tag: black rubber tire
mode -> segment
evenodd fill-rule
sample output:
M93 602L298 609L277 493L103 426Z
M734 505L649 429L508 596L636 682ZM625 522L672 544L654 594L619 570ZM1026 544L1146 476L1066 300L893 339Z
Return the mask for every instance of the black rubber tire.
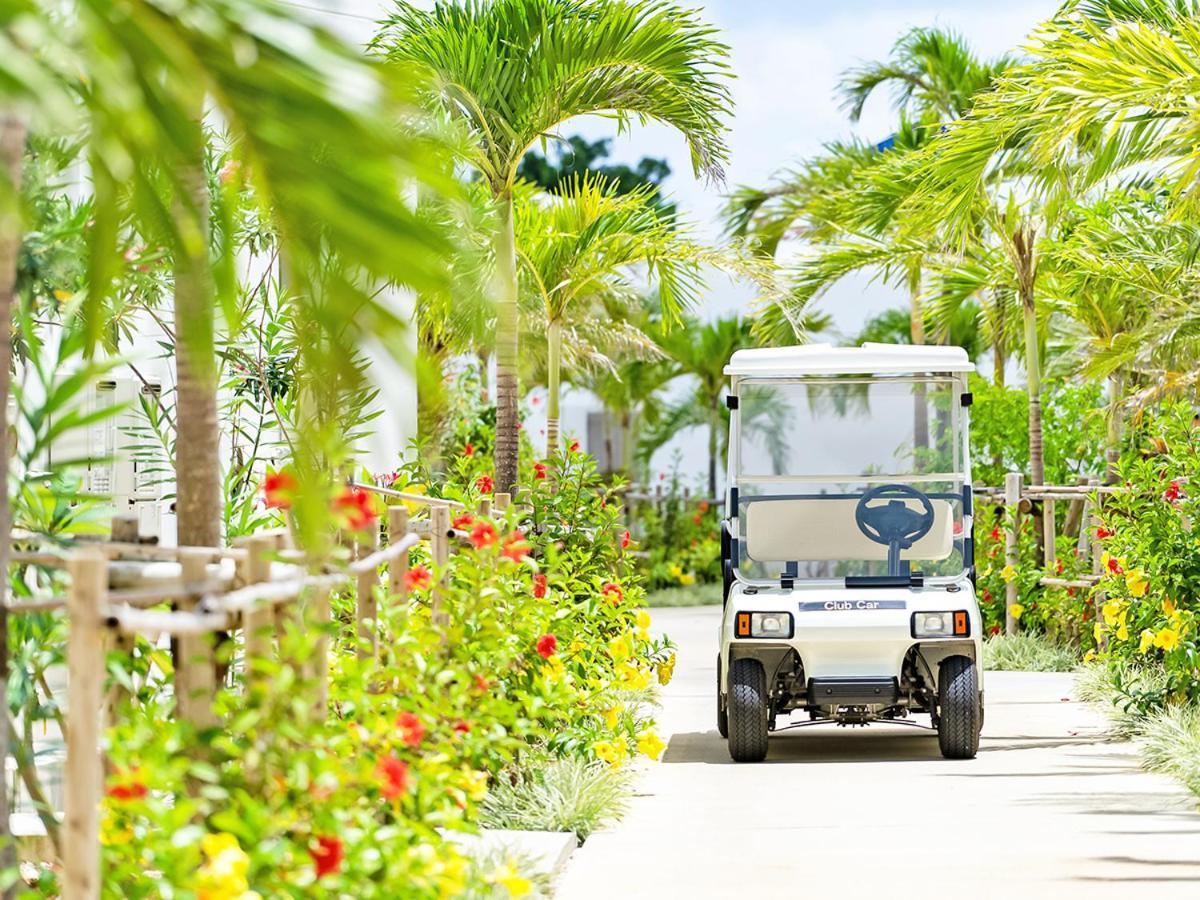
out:
M765 673L761 663L752 659L740 659L733 662L730 672L728 700L728 749L733 760L739 762L758 762L766 758L768 746L768 723L769 715Z
M939 714L938 731L939 747L944 758L951 759L970 759L975 757L978 750L982 718L979 697L978 671L974 661L964 656L952 656L942 662L939 672L938 696Z
M718 655L717 664L717 693L716 697L717 707L717 728L719 733L722 738L728 738L729 732L729 727L728 712L726 706L722 702L722 692L721 657Z

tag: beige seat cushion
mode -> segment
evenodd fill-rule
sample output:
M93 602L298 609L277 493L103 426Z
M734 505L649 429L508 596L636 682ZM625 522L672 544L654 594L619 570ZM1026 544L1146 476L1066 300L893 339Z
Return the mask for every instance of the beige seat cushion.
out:
M857 499L788 499L749 501L745 507L746 550L749 557L756 561L860 560L887 560L888 546L870 540L858 529L854 516ZM944 560L953 552L953 505L947 500L933 499L934 523L931 531L900 555L903 560ZM922 507L917 500L904 500L912 508L919 511Z

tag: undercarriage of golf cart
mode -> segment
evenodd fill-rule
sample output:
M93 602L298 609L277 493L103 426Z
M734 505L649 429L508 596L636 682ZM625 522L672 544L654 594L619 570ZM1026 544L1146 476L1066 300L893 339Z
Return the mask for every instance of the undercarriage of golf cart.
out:
M911 713L930 713L935 728L938 722L936 670L943 660L955 654L974 658L973 648L969 643L944 642L932 644L914 644L905 655L899 677L829 678L807 678L802 659L794 648L781 645L737 646L733 651L733 660L754 659L762 666L767 687L769 728L775 731L777 716L798 711L807 712L810 720L831 721L843 726L866 725L873 721L905 719Z

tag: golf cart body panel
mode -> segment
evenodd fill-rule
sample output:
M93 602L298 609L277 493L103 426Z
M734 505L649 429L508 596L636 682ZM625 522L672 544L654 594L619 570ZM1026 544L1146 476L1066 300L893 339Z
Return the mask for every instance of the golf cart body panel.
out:
M724 371L730 378L730 429L726 507L722 548L726 593L720 636L718 718L724 734L732 689L740 711L760 693L771 729L778 715L800 710L847 725L927 711L937 726L940 712L962 702L942 697L948 690L982 696L981 619L974 594L967 376L975 368L960 347L868 345L860 347L810 346L736 351ZM730 737L734 758L761 758L756 752L741 756Z

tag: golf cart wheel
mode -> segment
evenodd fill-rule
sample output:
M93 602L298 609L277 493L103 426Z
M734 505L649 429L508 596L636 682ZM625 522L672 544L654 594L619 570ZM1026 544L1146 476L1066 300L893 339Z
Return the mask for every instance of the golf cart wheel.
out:
M761 663L752 659L740 659L733 662L730 673L728 697L728 748L733 760L739 762L755 762L763 760L767 754L769 716L765 673Z
M723 703L721 689L722 685L721 670L721 657L718 655L717 666L717 692L716 696L717 706L717 728L719 733L722 738L728 738L729 734L729 723L728 712L725 703Z
M978 671L974 660L961 656L948 657L940 666L938 693L939 716L938 731L939 744L942 755L949 759L973 759L978 751L981 723L981 711L979 701Z

